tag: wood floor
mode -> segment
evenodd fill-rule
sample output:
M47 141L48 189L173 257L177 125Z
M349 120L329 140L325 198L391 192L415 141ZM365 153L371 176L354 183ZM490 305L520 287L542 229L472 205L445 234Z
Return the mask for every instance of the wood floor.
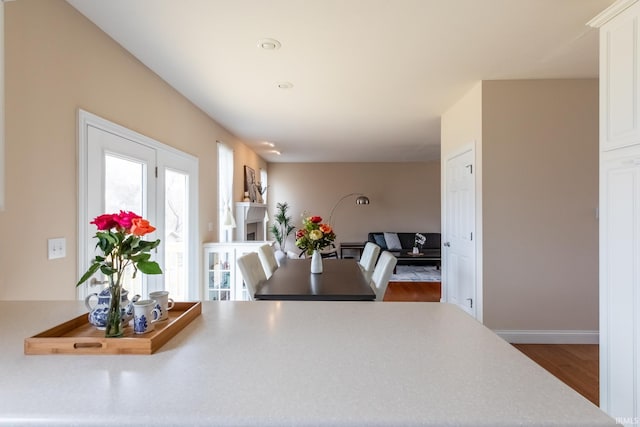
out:
M599 345L569 344L514 344L514 346L537 363L559 379L596 405L599 405Z
M578 345L560 344L556 345L542 344L514 344L515 347L552 374L596 405L599 405L599 354L598 345ZM441 297L441 284L437 282L389 282L383 301L422 302L439 302Z
M439 302L441 297L441 282L389 282L383 301L394 301L417 302Z

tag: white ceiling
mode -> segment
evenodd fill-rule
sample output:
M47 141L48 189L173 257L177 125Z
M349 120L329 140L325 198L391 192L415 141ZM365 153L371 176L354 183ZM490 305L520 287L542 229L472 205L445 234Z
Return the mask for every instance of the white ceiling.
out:
M332 161L421 161L439 158L440 116L479 80L598 77L598 32L584 24L614 0L140 0L66 0L211 117L256 150L265 160L277 162ZM279 50L258 49L257 40L273 37L283 44ZM282 155L270 154L264 142L273 142ZM280 82L291 82L294 88L278 89Z

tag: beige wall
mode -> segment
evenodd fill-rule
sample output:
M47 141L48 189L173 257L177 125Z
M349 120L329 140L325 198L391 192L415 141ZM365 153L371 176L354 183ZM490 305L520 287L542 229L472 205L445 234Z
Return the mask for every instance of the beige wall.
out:
M200 192L199 223L201 241L217 240L217 166L216 140L222 140L235 147L237 164L248 164L257 169L266 165L259 157L183 97L62 0L22 0L5 4L6 118L6 210L0 213L0 299L70 299L75 297L77 245L77 170L76 149L77 109L81 108L198 157L200 162L199 188ZM68 255L63 259L47 261L47 238L66 237ZM208 223L214 224L213 232L208 231Z
M478 284L480 303L483 308L483 322L494 330L598 330L598 251L596 209L598 199L598 81L594 80L528 80L479 82L442 116L442 162L466 144L475 141L476 147L477 212L476 231L478 246Z
M300 226L302 212L319 215L328 221L331 209L342 196L354 192L364 193L372 200L370 205L355 205L355 197L348 197L335 209L333 221L338 241L365 241L369 232L375 231L440 232L440 166L438 161L419 163L270 163L269 168L269 188L268 193L269 215L273 218L276 202L289 202L290 212L296 226ZM293 239L287 249L293 250Z
M441 118L441 159L445 159L463 147L475 141L477 146L477 151L481 153L482 129L482 82L478 82L458 101L443 114Z
M482 89L484 245L484 322L493 329L570 330L598 330L598 223L595 217L595 209L598 204L598 80L553 80L485 81Z

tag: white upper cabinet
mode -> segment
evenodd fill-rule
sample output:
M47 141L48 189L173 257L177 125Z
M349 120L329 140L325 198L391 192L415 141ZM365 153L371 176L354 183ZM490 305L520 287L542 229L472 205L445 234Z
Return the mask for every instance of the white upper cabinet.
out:
M601 25L600 32L600 143L603 151L615 149L640 143L639 103L640 99L640 35L639 27L640 11L640 3L635 3L622 11L614 18Z

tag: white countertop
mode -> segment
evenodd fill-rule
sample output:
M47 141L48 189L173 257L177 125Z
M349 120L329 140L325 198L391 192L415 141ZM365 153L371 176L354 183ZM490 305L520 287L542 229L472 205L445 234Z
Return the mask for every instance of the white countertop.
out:
M473 426L554 425L583 427L615 425L614 420L459 309L444 303L309 302L204 302L201 315L153 355L84 356L68 355L24 356L24 339L86 311L82 302L0 302L0 425L174 426L258 425L262 426L371 425Z

